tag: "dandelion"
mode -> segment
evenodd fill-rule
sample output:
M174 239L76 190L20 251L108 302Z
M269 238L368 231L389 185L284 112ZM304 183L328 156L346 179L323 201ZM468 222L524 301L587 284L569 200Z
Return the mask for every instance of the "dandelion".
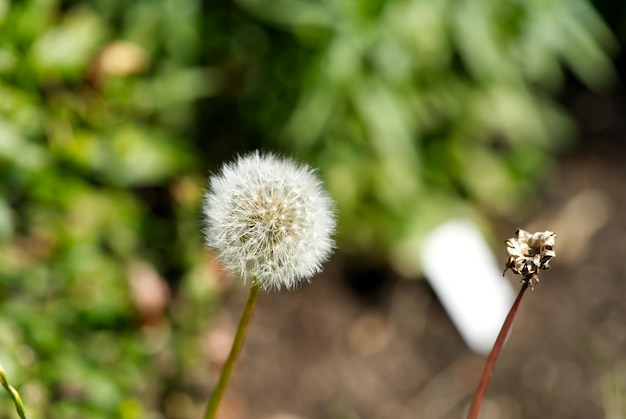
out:
M504 322L499 334L487 359L478 385L469 409L467 419L478 419L481 404L484 396L497 359L507 337L523 296L528 287L532 289L539 281L539 274L541 270L549 269L549 261L556 256L555 249L556 234L550 231L531 233L518 228L515 233L515 237L506 240L508 258L504 272L509 269L515 273L523 276L521 288Z
M331 253L334 243L331 237L335 227L333 203L324 190L320 181L312 170L306 166L299 166L293 161L256 152L224 166L220 173L210 179L209 191L205 196L203 209L206 222L206 245L217 252L218 258L227 270L247 281L258 281L262 290L287 288L292 289L303 280L307 280L321 270L321 266Z
M240 351L260 290L292 289L321 271L322 264L329 258L334 245L332 235L336 225L333 202L324 190L321 182L311 168L274 155L256 152L239 158L234 162L226 164L219 173L209 179L209 191L205 194L203 209L205 228L206 245L215 251L218 259L230 273L252 283L248 300L242 314L231 350L205 412L204 419L214 418Z

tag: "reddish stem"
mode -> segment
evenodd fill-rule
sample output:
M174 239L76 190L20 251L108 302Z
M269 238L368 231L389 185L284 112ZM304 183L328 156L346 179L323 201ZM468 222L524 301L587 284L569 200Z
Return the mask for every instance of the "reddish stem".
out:
M504 322L499 334L487 359L483 370L481 378L473 398L468 414L467 419L478 419L481 404L483 400L490 379L494 369L497 358L503 346L524 293L529 286L529 281L524 281L519 293L510 310Z

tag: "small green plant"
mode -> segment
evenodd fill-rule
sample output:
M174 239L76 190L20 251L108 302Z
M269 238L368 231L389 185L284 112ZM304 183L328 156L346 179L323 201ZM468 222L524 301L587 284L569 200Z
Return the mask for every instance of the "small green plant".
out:
M14 403L16 412L17 412L21 419L27 419L28 417L23 403L21 397L19 393L9 382L5 371L2 365L0 365L0 382L10 396Z

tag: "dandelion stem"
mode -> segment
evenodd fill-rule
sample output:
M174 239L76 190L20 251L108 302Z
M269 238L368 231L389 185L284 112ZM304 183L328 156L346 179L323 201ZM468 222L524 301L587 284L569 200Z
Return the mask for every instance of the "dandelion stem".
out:
M530 285L529 281L523 281L520 291L509 312L504 322L499 334L487 359L483 370L481 378L471 403L467 419L478 419L481 404L485 395L487 387L495 366L496 361L511 327L514 318L522 298L526 290Z
M250 321L253 314L257 299L259 294L260 286L258 282L254 282L250 290L249 296L241 316L233 343L228 357L224 365L218 382L213 392L209 401L204 415L204 419L215 419L219 405L229 381L242 348Z
M1 384L9 394L14 403L17 412L21 419L27 419L28 417L25 411L24 405L18 392L9 382L4 369L0 364L0 382Z

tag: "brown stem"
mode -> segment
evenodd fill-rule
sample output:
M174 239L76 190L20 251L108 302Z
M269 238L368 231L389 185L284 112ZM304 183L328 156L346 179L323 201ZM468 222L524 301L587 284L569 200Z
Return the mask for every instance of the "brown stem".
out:
M481 378L475 393L468 413L467 419L478 419L481 404L485 395L487 387L495 366L496 361L511 327L514 318L524 293L529 286L529 281L524 281L519 293L510 310L499 333L491 351L486 361Z

